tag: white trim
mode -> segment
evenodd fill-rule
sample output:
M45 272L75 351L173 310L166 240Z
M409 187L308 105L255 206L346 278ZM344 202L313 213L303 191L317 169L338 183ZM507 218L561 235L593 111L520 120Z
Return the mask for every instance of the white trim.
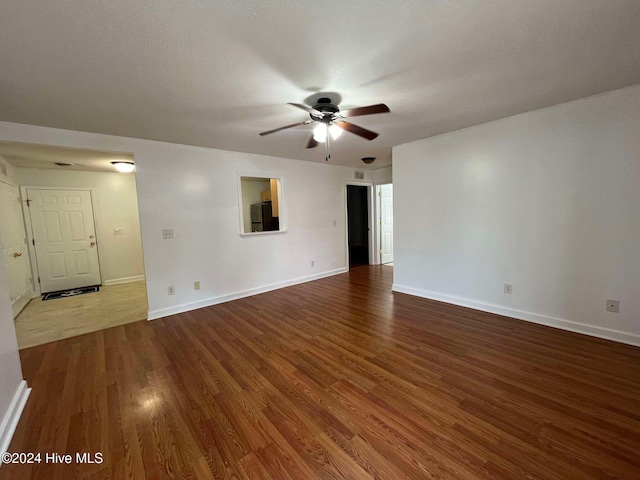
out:
M276 234L287 233L287 230L274 230L272 231L251 232L245 233L240 233L241 238L242 237L250 237L264 235L272 235Z
M148 320L152 320L193 310L247 297L311 281L348 272L348 268L343 267L325 272L267 285L265 286L211 298L196 302L150 311L148 315Z
M0 425L0 454L5 453L9 447L12 438L14 434L32 388L28 388L26 380L22 380L18 386L10 405Z
M34 298L41 295L40 283L38 281L39 272L35 250L33 243L33 230L30 211L26 201L27 197L26 187L20 186L20 193L23 215L23 219L25 227L25 232L27 236L27 246L29 254L32 277L32 283L34 295Z
M374 231L375 245L374 251L377 260L377 264L382 264L381 239L381 230L380 226L381 222L381 186L375 183L374 188L375 210L375 220L374 224L375 232Z
M452 296L437 292L393 284L392 291L403 293L487 312L573 332L636 346L640 346L640 335L582 323L564 319L528 312L461 297Z
M236 170L237 184L237 188L239 215L239 221L240 227L239 234L241 237L256 236L267 234L282 233L286 233L288 229L287 216L287 211L285 199L285 191L284 182L285 174L271 171L260 171L254 170L250 171L240 170ZM271 179L278 179L278 188L279 230L275 231L261 232L244 232L244 216L242 190L242 177L247 177Z
M145 275L138 275L136 276L124 277L113 279L103 281L103 285L107 286L114 285L123 284L140 281L144 281L145 279Z
M14 302L12 306L13 314L13 318L15 319L35 296L34 288L32 282L31 287L30 295L24 295Z

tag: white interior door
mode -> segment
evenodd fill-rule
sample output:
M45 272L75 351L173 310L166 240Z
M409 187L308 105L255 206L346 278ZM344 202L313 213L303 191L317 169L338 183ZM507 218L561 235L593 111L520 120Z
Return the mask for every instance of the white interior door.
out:
M393 185L391 184L380 185L380 224L381 258L381 262L382 264L393 262Z
M101 279L98 258L92 201L90 190L53 190L29 188L27 190L40 283L42 293L64 290L101 284Z
M2 257L8 277L11 303L14 319L34 295L26 237L19 195L17 186L0 181L0 244L2 248Z

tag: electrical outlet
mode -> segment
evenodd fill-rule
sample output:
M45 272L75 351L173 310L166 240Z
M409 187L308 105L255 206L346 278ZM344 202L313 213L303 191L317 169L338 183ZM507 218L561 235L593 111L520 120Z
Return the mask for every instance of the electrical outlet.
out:
M194 284L194 290L200 290L200 283L199 281L195 281Z
M167 287L167 294L170 295L174 295L175 293L174 285L173 287L172 285Z
M507 294L512 294L513 285L505 283L504 286L504 293Z
M315 262L313 259L311 262L311 267L314 267L315 266Z
M174 238L172 229L163 229L162 232L163 239L172 239Z
M616 300L607 299L606 304L606 311L614 313L619 313L619 302L620 301Z
M333 222L333 223L334 228L337 224L337 222L335 219Z

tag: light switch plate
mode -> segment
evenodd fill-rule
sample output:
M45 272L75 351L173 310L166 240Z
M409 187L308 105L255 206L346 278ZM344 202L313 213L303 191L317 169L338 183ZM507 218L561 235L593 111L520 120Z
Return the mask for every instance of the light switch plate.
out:
M163 239L172 239L174 238L172 229L163 229L162 232Z
M116 235L124 235L124 229L122 228L117 228L113 230L113 234Z

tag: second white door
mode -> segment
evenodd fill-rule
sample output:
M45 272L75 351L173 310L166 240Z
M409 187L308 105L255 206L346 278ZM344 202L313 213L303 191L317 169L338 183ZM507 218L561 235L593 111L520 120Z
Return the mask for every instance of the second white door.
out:
M21 205L17 186L0 180L0 244L2 248L3 260L9 284L10 298L14 318L26 305L33 296L33 289L24 224L22 216Z
M393 262L393 185L391 184L380 185L380 224L381 262L382 264Z
M97 250L91 190L53 190L29 188L27 190L40 284L42 293L71 289L101 284L101 279Z

